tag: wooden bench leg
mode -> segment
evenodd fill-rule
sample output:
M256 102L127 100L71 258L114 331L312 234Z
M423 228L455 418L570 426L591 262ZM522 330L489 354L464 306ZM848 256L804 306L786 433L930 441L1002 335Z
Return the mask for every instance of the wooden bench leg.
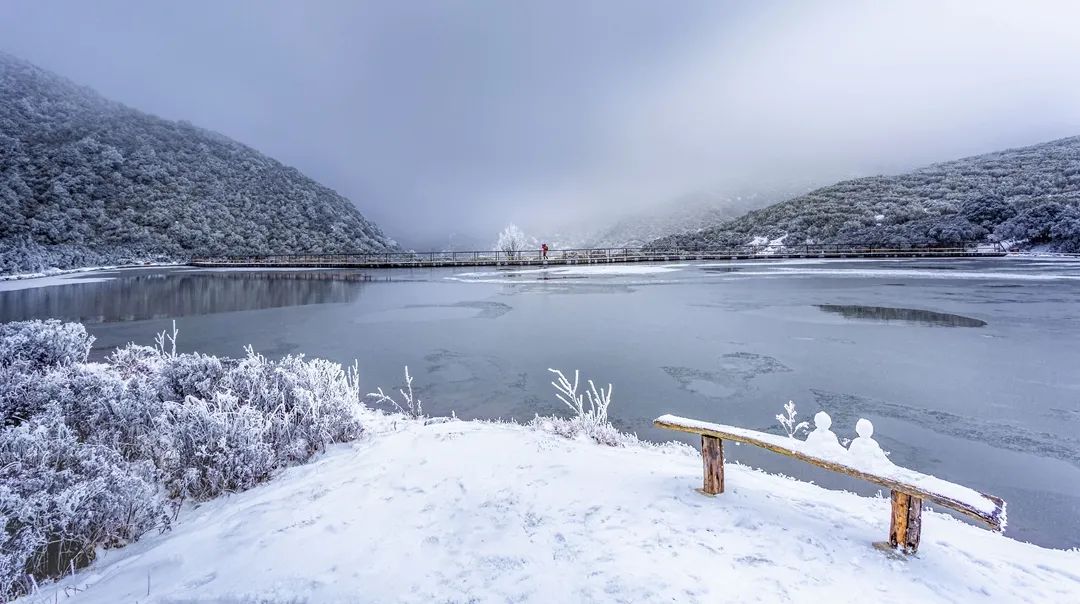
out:
M892 510L889 543L892 548L901 548L906 554L913 554L918 550L921 533L921 521L922 499L892 490L891 496L892 502Z
M723 447L721 439L713 436L702 435L702 452L704 477L703 492L712 495L723 493L724 489Z

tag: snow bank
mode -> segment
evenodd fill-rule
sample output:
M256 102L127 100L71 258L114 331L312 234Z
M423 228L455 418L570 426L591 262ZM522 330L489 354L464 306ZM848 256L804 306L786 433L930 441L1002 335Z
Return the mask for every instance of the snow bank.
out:
M310 465L291 468L267 485L184 510L171 533L146 538L128 547L103 552L93 566L24 601L73 603L154 602L672 602L760 601L883 602L1075 602L1080 591L1080 551L1049 550L1021 543L937 513L924 513L924 544L918 556L897 560L870 545L886 536L890 501L840 492L734 465L727 466L727 493L712 499L694 491L701 481L700 455L686 446L602 447L584 439L569 440L523 426L455 421L436 425L402 420L357 443L338 445Z

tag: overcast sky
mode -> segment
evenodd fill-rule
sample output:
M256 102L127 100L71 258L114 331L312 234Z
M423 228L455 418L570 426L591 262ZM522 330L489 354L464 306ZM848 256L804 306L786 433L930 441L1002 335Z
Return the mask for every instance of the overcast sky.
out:
M181 2L5 0L0 3L0 47L136 108L221 132L298 168L353 200L365 214L406 245L423 246L456 231L490 238L508 220L538 231L663 202L694 193L901 171L935 161L1080 134L1080 2L1062 1L731 2L439 1L334 2L194 1Z

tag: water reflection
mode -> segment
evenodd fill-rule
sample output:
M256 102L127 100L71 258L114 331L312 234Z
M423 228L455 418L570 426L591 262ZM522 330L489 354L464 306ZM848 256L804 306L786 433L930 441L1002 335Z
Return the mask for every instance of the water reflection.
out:
M217 313L315 304L352 302L357 299L369 275L348 271L266 272L179 272L117 273L117 278L104 281L0 292L0 322L46 317L52 317L92 324L170 318Z
M962 327L982 327L988 324L984 321L959 315L916 309L853 305L816 305L821 311L839 314L845 318L877 321L882 322L900 321L910 323L933 326Z

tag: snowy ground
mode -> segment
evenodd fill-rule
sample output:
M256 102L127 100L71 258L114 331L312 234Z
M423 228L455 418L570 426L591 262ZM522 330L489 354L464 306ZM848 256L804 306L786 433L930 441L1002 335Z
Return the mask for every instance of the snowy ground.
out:
M431 425L403 422L353 445L341 445L314 463L289 469L269 484L184 511L173 532L103 554L93 566L27 600L85 603L146 602L646 602L806 601L827 602L1077 602L1080 597L1080 551L1048 550L1015 541L937 513L924 513L923 544L918 556L902 560L872 547L888 533L889 503L885 498L863 498L729 464L726 493L713 499L700 494L700 456L684 446L611 448L514 425L458 422Z

